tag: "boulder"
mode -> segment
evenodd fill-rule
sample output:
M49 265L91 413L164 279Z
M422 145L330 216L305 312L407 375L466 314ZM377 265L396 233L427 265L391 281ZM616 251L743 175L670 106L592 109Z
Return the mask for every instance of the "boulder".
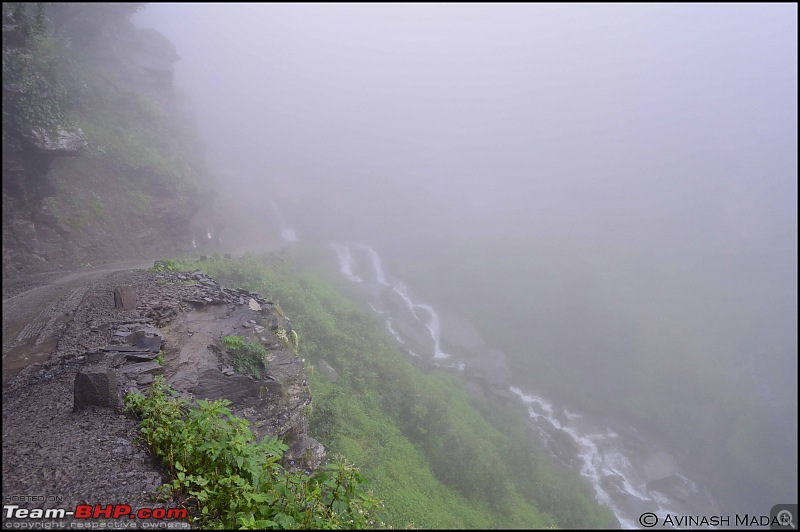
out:
M92 406L111 408L118 410L123 406L117 391L117 381L113 371L105 368L88 368L76 374L74 384L74 410L77 411Z
M132 310L136 308L136 296L131 287L126 285L115 287L114 292L115 307L127 310Z
M282 460L284 467L290 472L307 471L312 472L320 466L326 455L325 447L312 437L305 437L292 444L284 454Z

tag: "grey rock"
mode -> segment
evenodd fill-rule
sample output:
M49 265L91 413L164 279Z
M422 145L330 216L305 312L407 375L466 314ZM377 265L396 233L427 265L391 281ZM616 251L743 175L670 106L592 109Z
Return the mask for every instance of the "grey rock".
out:
M162 334L156 327L145 327L147 328L140 329L132 333L126 337L126 341L133 346L147 350L156 352L160 351L163 338Z
M122 369L122 374L129 379L138 379L138 375L147 374L155 375L163 373L163 367L154 362L146 362L131 365Z
M682 476L675 474L656 480L651 481L646 484L647 489L651 491L656 491L665 495L671 499L683 502L687 502L697 495L698 490L694 484L688 479Z
M642 467L646 482L662 479L674 475L677 471L678 467L676 459L668 453L663 451L649 453L643 461Z
M101 349L106 352L146 352L143 348L135 346L129 345L108 345Z
M121 409L122 404L117 391L117 382L116 377L113 372L107 369L91 368L87 368L86 370L80 371L76 374L74 384L74 410L79 410L91 406L95 406L111 408L116 410Z
M272 382L260 382L243 375L224 376L219 370L208 370L202 374L199 383L192 391L195 397L211 400L222 399L229 399L235 406L258 408L275 400L279 401L281 397L279 384Z
M22 135L25 140L41 153L56 156L75 156L80 154L88 145L86 138L82 130L77 127L73 126L71 127L58 127L54 128L34 127L22 132Z
M312 437L304 437L293 443L285 453L282 460L285 468L289 471L295 472L300 471L314 471L320 466L325 457L326 453L324 446Z
M201 308L206 306L209 305L209 302L201 300L189 299L183 299L182 301L191 305L195 307L197 307Z
M128 362L138 363L143 362L148 362L153 361L157 358L158 354L150 351L146 352L127 353L125 357Z
M138 386L144 386L148 385L152 383L154 379L153 375L152 375L148 373L140 374L136 381Z
M115 287L114 292L115 307L127 310L131 310L136 308L136 296L131 287L126 285Z
M145 480L145 485L149 490L154 491L160 486L161 486L162 482L160 475L154 472L146 473Z

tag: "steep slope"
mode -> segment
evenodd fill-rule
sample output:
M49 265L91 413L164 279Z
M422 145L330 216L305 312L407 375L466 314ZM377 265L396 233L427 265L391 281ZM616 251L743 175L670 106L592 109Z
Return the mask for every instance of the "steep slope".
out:
M206 170L190 112L176 96L172 81L176 50L167 39L153 30L137 30L127 19L141 4L39 4L3 3L3 275L20 271L49 270L65 266L155 255L193 248L193 239L202 246L216 230L212 218L200 212L209 212L211 178Z

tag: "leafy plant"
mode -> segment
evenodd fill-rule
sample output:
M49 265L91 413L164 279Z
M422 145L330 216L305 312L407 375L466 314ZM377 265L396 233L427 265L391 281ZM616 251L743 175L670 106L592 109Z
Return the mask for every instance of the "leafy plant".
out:
M180 271L180 267L179 267L177 262L171 259L163 259L155 261L151 271L160 273L169 272Z
M289 338L288 338L286 330L281 327L279 327L275 332L276 335L280 342L284 347L288 347L289 345Z
M255 341L246 341L242 336L230 335L223 337L223 343L228 351L233 354L233 365L235 370L240 373L254 376L257 380L261 378L261 370L267 368L268 363L266 358L267 352L263 345Z
M223 343L228 350L235 351L239 349L243 346L244 342L244 338L241 336L231 335L223 337Z
M138 394L126 395L126 409L139 417L141 438L161 460L174 479L161 490L163 494L191 511L194 523L204 528L252 529L299 528L363 528L383 525L374 515L380 502L362 488L364 480L358 470L340 458L324 466L316 473L290 473L282 467L280 461L287 446L275 437L263 438L259 443L250 429L248 421L234 416L228 408L230 402L225 400L189 402L175 397L175 391L159 376L154 380L149 397Z
M370 316L336 290L320 276L299 272L288 260L248 255L240 259L223 261L211 258L196 265L221 281L266 294L276 303L279 299L293 318L292 326L304 335L304 355L311 363L324 359L336 367L339 379L333 384L325 373L308 371L309 383L316 401L310 416L311 432L331 450L344 454L366 472L376 493L387 501L384 515L388 524L401 528L411 522L420 527L442 528L493 527L526 528L606 528L613 522L613 514L595 502L591 490L577 475L556 466L529 435L527 412L490 399L478 401L468 394L459 378L450 375L426 374L413 366L396 348L394 342Z

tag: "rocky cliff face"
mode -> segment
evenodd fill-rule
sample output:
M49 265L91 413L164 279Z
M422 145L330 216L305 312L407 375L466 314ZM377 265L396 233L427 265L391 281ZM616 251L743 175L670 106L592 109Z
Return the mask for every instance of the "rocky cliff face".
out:
M191 249L192 235L189 222L210 194L201 192L210 185L190 119L176 101L172 80L177 53L173 44L155 31L135 29L128 19L138 4L29 4L3 3L3 275L139 256L150 256Z

